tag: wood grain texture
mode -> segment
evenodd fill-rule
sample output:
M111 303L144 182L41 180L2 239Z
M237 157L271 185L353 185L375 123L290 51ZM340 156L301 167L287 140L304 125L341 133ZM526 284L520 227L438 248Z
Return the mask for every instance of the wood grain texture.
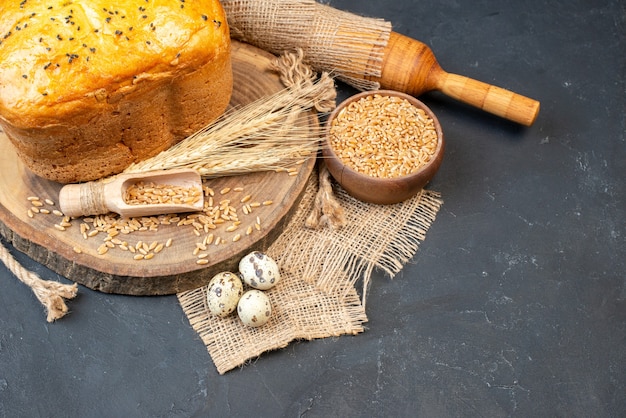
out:
M281 233L296 208L315 165L315 158L308 159L300 168L297 176L290 176L285 173L268 172L214 179L208 185L216 191L215 200L231 199L242 221L238 231L228 233L222 225L212 233L225 239L225 244L207 246L209 264L203 266L196 264L197 258L193 253L197 243L202 241L204 235L196 236L192 226L160 225L157 231L134 232L122 238L130 243L174 240L172 246L155 255L151 260L134 260L131 253L115 248L100 256L97 249L103 242L103 234L85 240L79 229L79 220L72 221L72 226L61 232L54 226L61 218L53 214L36 214L32 218L28 216L29 196L52 199L56 206L45 205L49 210L58 209L58 196L62 185L37 177L26 169L16 155L7 137L0 130L0 232L14 247L57 273L92 289L104 292L134 295L154 295L171 294L199 287L207 283L217 272L236 269L239 259L251 250L265 250ZM232 51L233 58L234 86L231 106L240 106L284 88L277 76L269 67L273 55L246 44L233 42ZM246 194L251 194L251 201L263 202L271 199L273 204L256 208L248 216L242 213L240 199ZM317 116L312 113L308 117L300 121L311 129L319 129ZM261 229L253 228L252 234L246 235L247 227L255 224L257 215L261 221ZM225 188L232 188L228 194L221 196L218 192ZM239 241L232 240L236 233L242 234ZM75 252L73 247L81 247L82 253ZM244 191L232 191L239 187Z
M400 91L417 96L429 91L437 90L455 99L511 121L527 126L532 125L536 119L540 108L540 103L535 100L507 90L459 75L448 73L440 67L432 50L423 43L392 31L384 55L382 72L380 78L368 78L379 82L382 88Z

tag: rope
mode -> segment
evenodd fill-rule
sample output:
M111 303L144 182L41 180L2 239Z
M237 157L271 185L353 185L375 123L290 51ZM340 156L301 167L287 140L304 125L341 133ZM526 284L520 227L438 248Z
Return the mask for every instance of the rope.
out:
M330 174L324 162L320 161L318 164L319 170L319 188L317 192L313 208L305 223L306 228L317 229L323 227L328 227L336 231L346 225L344 210L333 192L332 184Z
M41 279L37 274L26 269L12 256L4 245L0 242L0 259L9 270L22 282L31 288L37 298L47 310L47 321L52 322L65 316L68 312L68 308L65 303L64 299L73 299L77 294L77 284L67 285L56 282Z

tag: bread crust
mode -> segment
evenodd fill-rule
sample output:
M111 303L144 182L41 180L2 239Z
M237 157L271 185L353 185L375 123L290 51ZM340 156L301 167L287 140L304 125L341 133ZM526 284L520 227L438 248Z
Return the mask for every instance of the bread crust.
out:
M232 91L232 76L229 33L223 9L217 0L204 0L184 3L179 0L152 0L148 8L135 1L118 1L115 10L107 10L104 2L92 1L88 7L63 0L29 1L22 7L0 5L0 37L11 31L0 46L0 123L25 165L37 175L62 183L94 180L121 172L130 164L150 157L170 147L220 116L228 105ZM72 17L56 31L62 40L55 46L54 32L43 22L47 19L59 20L59 16ZM33 48L32 42L46 46ZM18 33L10 27L21 27Z

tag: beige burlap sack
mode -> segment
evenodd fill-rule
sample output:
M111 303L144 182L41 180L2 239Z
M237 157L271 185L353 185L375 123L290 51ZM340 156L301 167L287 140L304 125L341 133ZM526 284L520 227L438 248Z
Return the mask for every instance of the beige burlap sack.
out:
M380 77L384 52L391 32L391 24L383 19L364 17L330 7L312 0L222 0L222 4L226 12L232 37L277 54L299 48L303 50L309 65L319 72L327 71L337 78L361 90L371 90L380 88L378 83L367 80L368 77Z
M241 323L236 314L225 319L210 316L206 302L206 287L178 294L179 301L191 324L206 346L220 375L266 352L284 347L294 340L307 340L362 332L367 319L364 303L366 289L373 271L376 266L393 276L414 255L443 202L437 193L425 190L410 200L392 206L381 206L363 203L349 196L341 189L337 190L337 197L346 214L346 225L340 229L324 228L310 229L305 226L305 221L314 208L318 186L317 176L312 176L298 209L285 231L273 244L267 252L280 264L282 281L268 292L274 311L269 323L259 328L248 328ZM355 288L355 282L363 280L364 285L361 298Z

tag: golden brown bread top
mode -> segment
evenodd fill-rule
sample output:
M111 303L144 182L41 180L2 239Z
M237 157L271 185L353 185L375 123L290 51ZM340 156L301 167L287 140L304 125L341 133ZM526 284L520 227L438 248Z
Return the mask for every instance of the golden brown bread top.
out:
M0 117L17 126L27 128L33 125L62 123L64 117L75 114L84 106L97 105L97 101L110 100L109 95L128 92L144 80L184 74L228 50L230 43L228 27L223 9L218 0L98 0L82 1L60 0L1 0L0 5Z

